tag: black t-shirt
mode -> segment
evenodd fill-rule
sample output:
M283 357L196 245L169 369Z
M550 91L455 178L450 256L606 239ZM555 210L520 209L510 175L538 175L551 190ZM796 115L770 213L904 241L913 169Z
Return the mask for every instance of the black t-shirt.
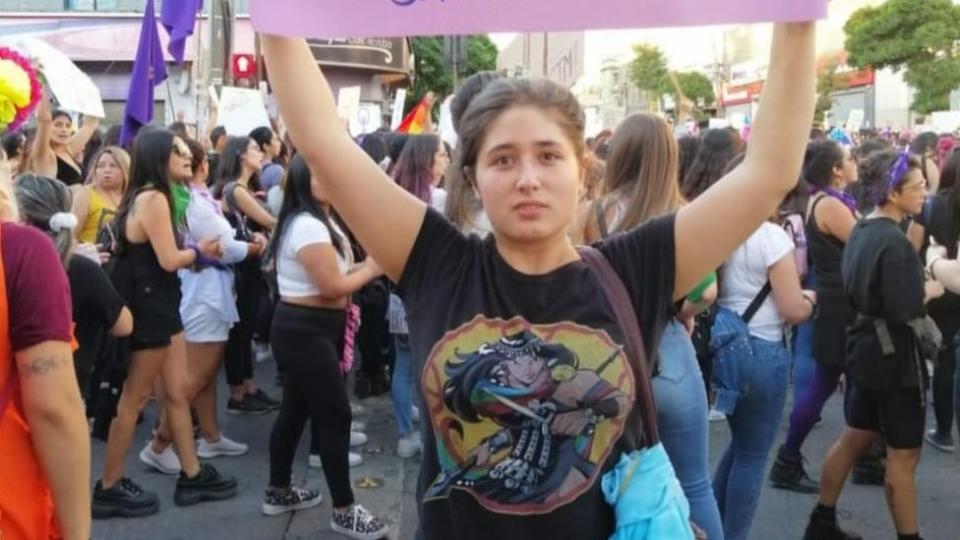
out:
M79 347L75 354L76 365L88 369L92 366L100 349L101 341L106 333L116 322L124 305L124 301L114 287L106 273L99 264L83 256L73 256L70 261L67 272L71 290L73 318L76 324L75 334Z
M896 223L888 218L864 219L854 227L845 250L842 267L844 291L851 305L860 316L848 329L847 358L852 377L863 385L879 389L918 386L920 381L917 365L917 341L908 322L924 315L924 281L923 266L915 249ZM877 322L878 318L885 321L895 350L893 354L883 355Z
M625 340L597 279L583 261L573 262L542 276L525 275L511 268L500 256L492 238L465 237L439 214L429 209L398 287L407 311L413 356L420 374L420 395L431 422L424 423L425 441L418 493L421 504L419 539L536 539L607 540L614 530L614 513L602 496L599 479L637 437L623 437L626 417L636 400L633 372L621 349ZM625 234L613 236L597 246L618 273L632 297L649 357L653 356L670 313L675 279L674 215L659 218Z

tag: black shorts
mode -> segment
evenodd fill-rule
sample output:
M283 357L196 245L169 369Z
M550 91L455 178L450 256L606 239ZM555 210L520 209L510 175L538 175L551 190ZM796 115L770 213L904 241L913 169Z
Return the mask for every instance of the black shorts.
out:
M133 296L130 307L134 320L134 326L130 341L131 351L168 347L173 336L183 331L179 310L181 296L180 283L176 273L149 279L138 280L134 287Z
M848 383L853 385L846 403L846 423L852 428L882 433L889 448L905 450L919 449L922 445L925 426L925 401L920 388L903 388L879 391L863 387L848 379Z

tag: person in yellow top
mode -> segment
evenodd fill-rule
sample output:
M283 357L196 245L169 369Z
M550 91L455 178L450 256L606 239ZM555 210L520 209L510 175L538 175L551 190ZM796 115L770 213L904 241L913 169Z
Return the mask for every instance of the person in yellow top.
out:
M76 193L72 207L72 212L77 218L79 225L76 229L77 240L81 243L95 243L98 233L103 226L113 220L128 183L130 160L128 153L119 147L112 146L102 149L94 161L94 165L83 188Z

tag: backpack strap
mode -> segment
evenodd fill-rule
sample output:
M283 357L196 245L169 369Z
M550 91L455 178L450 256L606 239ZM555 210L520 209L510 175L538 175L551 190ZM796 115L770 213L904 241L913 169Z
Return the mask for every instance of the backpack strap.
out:
M622 280L606 258L600 251L589 246L581 246L577 249L584 262L599 280L605 295L614 312L616 320L624 335L626 352L633 371L636 389L636 403L628 419L628 426L638 426L641 439L633 442L642 448L656 445L659 441L656 419L656 410L653 400L653 392L650 379L651 375L645 352L644 343L636 313L630 300L630 296Z
M606 218L602 203L602 200L598 199L593 205L594 211L598 226L599 231L602 239L606 239L609 235L608 227L606 222Z
M772 288L771 282L768 280L758 293L746 310L741 316L745 323L749 324L749 323L756 314L771 292Z

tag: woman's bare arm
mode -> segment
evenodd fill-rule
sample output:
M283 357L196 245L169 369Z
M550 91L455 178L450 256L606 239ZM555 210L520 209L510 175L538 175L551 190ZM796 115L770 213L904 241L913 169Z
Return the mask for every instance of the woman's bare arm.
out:
M16 353L17 370L24 411L40 464L50 485L55 513L65 539L87 540L90 536L91 528L90 470L91 466L90 439L81 396L73 365L73 356L68 343L59 341L46 341Z
M775 24L769 72L743 164L730 173L713 187L679 211L676 220L676 274L674 298L679 300L710 272L716 269L737 246L741 244L772 214L783 198L797 183L814 108L815 84L815 22Z
M305 40L263 35L262 43L269 76L284 121L294 144L307 161L315 177L320 180L331 203L364 247L394 281L399 280L415 241L427 209L425 204L395 184L359 147L342 127L333 95Z
M365 285L383 273L375 264L362 264L353 272L345 275L341 273L337 261L337 254L332 244L326 243L316 243L304 246L297 254L298 261L303 265L314 284L319 288L321 296L328 300L337 300L358 291Z
M153 191L138 195L135 204L138 215L137 219L158 258L161 267L168 272L172 272L195 263L196 255L192 250L182 250L177 247L172 225L169 206L165 197L158 192Z
M77 219L78 225L73 231L75 237L79 237L80 232L83 230L89 216L89 207L90 197L88 189L80 189L75 193L71 211Z
M53 124L51 107L46 88L37 107L37 129L32 146L27 169L37 174L55 178L57 170L56 157L51 146Z
M276 218L274 217L258 203L252 194L246 189L238 187L234 192L234 196L239 210L246 216L262 227L269 229L273 229L276 225Z
M70 140L67 145L68 150L71 155L75 155L84 150L86 146L98 128L100 123L100 119L92 116L84 115L82 121L81 127L75 135Z

